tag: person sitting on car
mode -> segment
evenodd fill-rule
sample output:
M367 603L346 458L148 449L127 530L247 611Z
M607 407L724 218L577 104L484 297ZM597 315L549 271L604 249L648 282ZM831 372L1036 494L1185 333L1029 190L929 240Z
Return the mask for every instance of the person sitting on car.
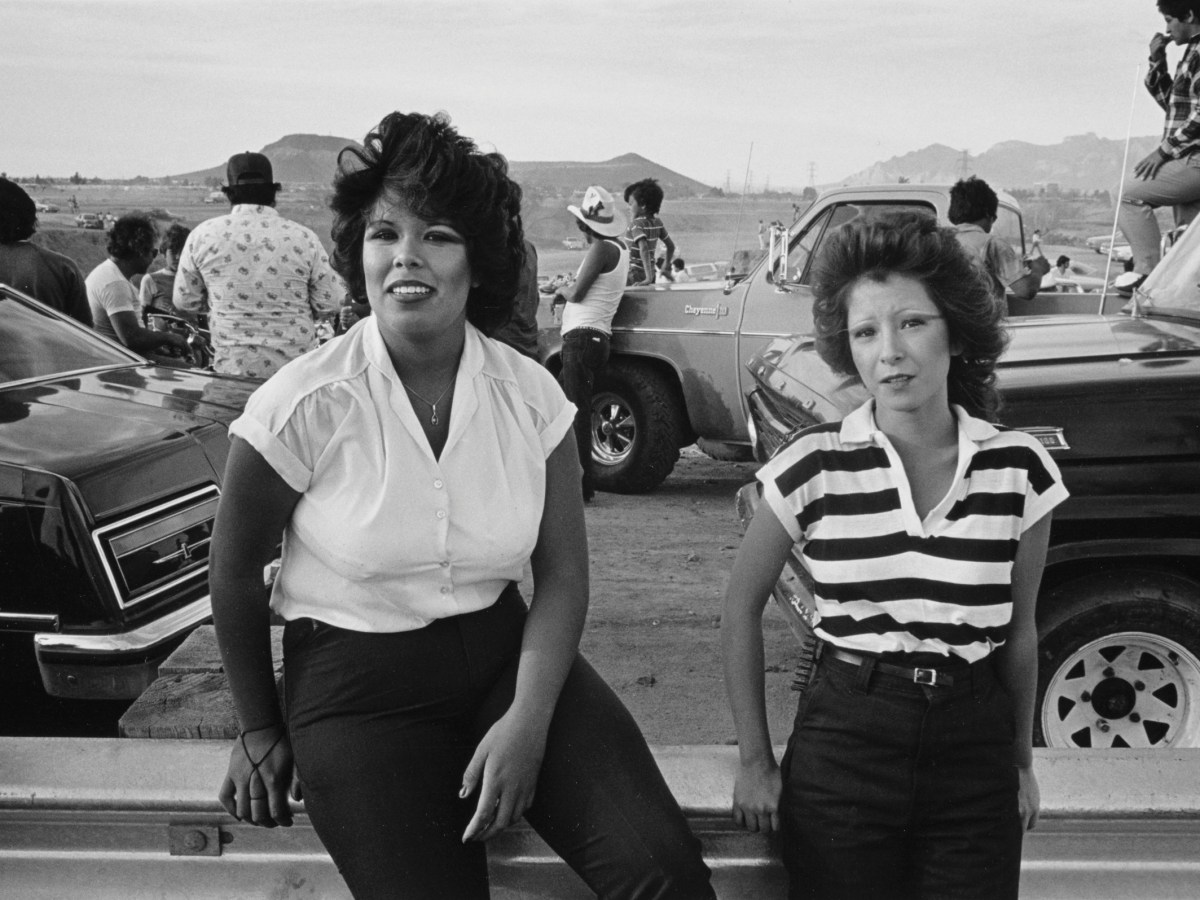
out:
M172 299L175 278L181 252L191 229L179 223L174 223L164 233L159 243L159 251L163 254L164 263L163 267L147 274L142 278L139 289L139 299L143 314L151 312L159 312L182 318L196 325L197 314L177 309L173 304ZM152 319L146 323L157 331L161 323Z
M31 239L36 230L37 218L35 202L19 185L5 178L0 178L0 281L17 289L89 326L92 322L83 276L77 264L68 257L34 244Z
M140 306L138 294L131 280L133 276L144 274L158 254L156 229L148 217L130 214L118 219L109 233L107 245L108 258L93 269L85 280L87 295L96 331L141 354L161 350L173 356L171 351L188 352L186 340L179 334L149 330L140 324Z

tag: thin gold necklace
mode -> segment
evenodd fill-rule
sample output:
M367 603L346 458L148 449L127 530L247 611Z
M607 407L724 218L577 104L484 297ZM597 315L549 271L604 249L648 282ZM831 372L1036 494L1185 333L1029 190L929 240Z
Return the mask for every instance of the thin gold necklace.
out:
M435 401L430 401L406 384L404 385L406 390L431 408L430 425L436 427L439 423L439 418L437 412L437 407L453 385L455 379L452 378L446 387Z

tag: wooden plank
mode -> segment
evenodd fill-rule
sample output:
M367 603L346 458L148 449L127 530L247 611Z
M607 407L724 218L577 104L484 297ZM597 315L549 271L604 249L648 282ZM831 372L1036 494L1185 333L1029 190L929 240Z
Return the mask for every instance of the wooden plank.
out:
M175 651L169 655L160 667L158 674L159 678L182 674L205 673L217 673L224 672L215 636L215 631L212 625L204 625L195 629ZM272 651L276 673L282 670L282 626L274 626L271 630Z

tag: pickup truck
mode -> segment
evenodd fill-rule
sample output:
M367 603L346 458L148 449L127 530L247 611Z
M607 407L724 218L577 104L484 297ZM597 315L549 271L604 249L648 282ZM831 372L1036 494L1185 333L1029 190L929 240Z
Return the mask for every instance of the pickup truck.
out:
M802 268L824 233L853 217L877 209L926 210L947 224L950 185L903 184L834 189L823 194L790 228L775 234L776 246L786 251L770 266L765 257L755 261L745 276L720 282L661 284L626 291L614 319L610 360L605 372L598 378L593 399L593 452L596 488L607 492L638 493L655 489L671 472L682 448L699 440L701 449L717 458L750 459L752 443L747 427L746 391L751 380L744 363L773 339L808 330L811 292L803 282ZM992 231L1024 251L1020 209L1011 195L1000 194L999 218ZM541 311L541 359L555 373L561 368L561 338L545 304ZM1095 298L1078 294L1075 309L1097 312ZM1051 295L1061 304L1066 295Z

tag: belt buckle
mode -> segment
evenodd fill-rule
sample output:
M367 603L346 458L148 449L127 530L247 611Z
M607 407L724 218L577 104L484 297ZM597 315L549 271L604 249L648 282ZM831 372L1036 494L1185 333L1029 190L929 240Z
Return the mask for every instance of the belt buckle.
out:
M913 671L913 679L914 683L923 685L936 686L938 682L938 673L936 669L926 668L915 668Z

